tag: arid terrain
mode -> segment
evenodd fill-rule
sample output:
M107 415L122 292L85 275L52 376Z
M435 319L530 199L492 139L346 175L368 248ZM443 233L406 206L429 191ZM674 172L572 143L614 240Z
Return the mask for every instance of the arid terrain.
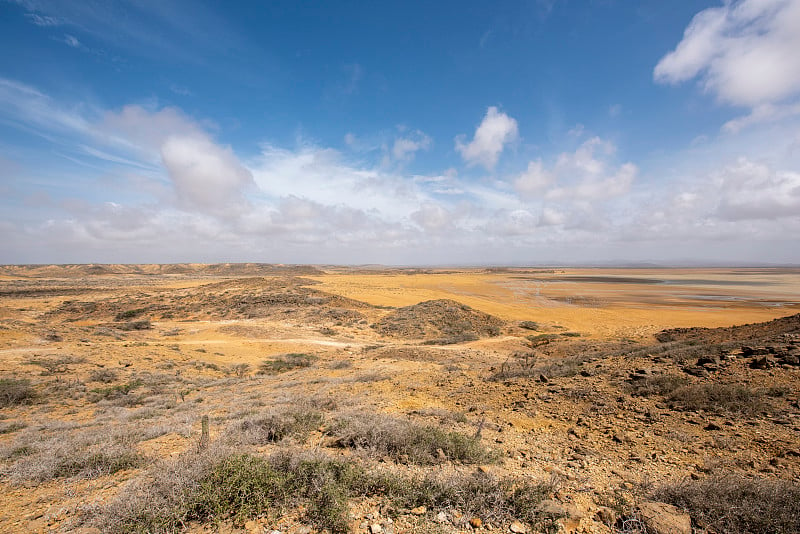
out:
M419 533L496 532L672 533L800 532L800 269L405 269L245 264L205 265L139 265L0 266L0 532L78 532Z

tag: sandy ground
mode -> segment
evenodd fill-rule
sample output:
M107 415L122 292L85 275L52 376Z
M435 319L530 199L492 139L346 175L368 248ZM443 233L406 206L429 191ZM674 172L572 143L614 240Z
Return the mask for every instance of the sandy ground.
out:
M376 270L334 268L302 275L316 294L353 298L320 310L349 311L353 316L325 315L301 299L302 305L254 305L242 311L235 306L263 293L259 284L249 287L245 276L202 273L202 266L192 266L198 273L162 274L163 269L147 267L134 275L115 273L84 277L76 266L66 272L54 267L0 274L0 377L28 377L40 393L37 402L2 409L0 444L4 457L0 490L0 532L70 531L85 504L107 502L145 469L131 469L94 478L31 479L13 452L25 446L43 455L64 439L80 441L87 432L102 435L113 429L143 436L135 447L152 461L173 456L196 445L201 413L215 417L214 435L249 413L311 397L336 399L339 405L437 422L432 413L452 414L457 422L441 423L471 434L487 423L484 440L507 458L497 472L542 479L556 475L564 482L559 501L580 510L579 517L562 525L568 532L607 533L611 530L594 516L599 504L611 489L629 489L644 477L660 480L702 471L719 458L758 471L788 450L800 450L800 420L775 422L763 419L720 431L725 440L702 431L707 419L722 424L736 418L707 414L674 414L653 399L622 398L620 383L640 366L671 373L681 372L672 364L634 357L597 359L581 367L585 374L552 379L546 383L524 377L498 381L490 378L517 353L529 349L528 334L542 333L559 338L543 355L555 361L585 351L655 342L652 335L666 328L726 326L766 321L800 312L800 269L636 269ZM508 322L499 336L434 347L419 340L383 337L371 326L397 308L435 299L451 299ZM93 370L112 369L118 378L111 386L141 379L141 400L96 400L97 391L109 385L91 381ZM314 365L275 376L255 373L262 361L287 353L309 353L316 358ZM798 385L798 370L752 372L739 362L735 368L755 386ZM123 331L116 314L137 310L150 324L148 329ZM790 481L800 476L798 461L792 460L774 474ZM305 286L288 282L277 294L305 295ZM303 531L296 518L288 518L283 533ZM264 284L285 280L290 272L264 276ZM539 323L536 333L517 327L520 320ZM68 361L54 373L47 370L46 361ZM86 305L81 312L66 311L75 301ZM234 311L218 308L222 301L230 303ZM52 287L51 293L24 293ZM578 423L591 413L591 425Z

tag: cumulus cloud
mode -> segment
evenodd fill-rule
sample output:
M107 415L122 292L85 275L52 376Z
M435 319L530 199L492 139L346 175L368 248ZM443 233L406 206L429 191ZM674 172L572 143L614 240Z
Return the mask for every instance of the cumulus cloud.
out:
M244 200L244 190L254 184L251 172L240 164L230 147L219 146L206 136L172 136L167 138L161 147L161 154L165 168L175 187L179 202L186 207L203 210L220 216L231 217L236 215Z
M529 163L526 171L519 175L514 181L514 186L521 196L526 197L531 197L539 193L552 183L554 179L553 173L545 169L540 158Z
M395 160L400 161L409 161L414 158L415 153L421 150L428 150L432 144L432 139L423 132L416 130L403 137L398 137L394 142L392 149L392 155Z
M752 219L775 220L786 218L800 218L800 173L787 171L778 171L764 164L755 163L745 158L741 158L734 164L726 167L713 176L712 183L720 192L716 215L724 219L732 221Z
M491 171L495 167L500 156L506 145L518 139L518 126L516 120L504 113L499 111L497 107L490 106L482 121L476 130L472 141L465 143L465 135L458 136L455 141L455 148L469 166L480 165Z
M675 84L697 78L703 89L725 103L754 108L767 104L775 104L796 97L800 91L800 20L800 0L741 0L701 11L692 20L676 48L663 57L655 67L654 77L657 82Z
M453 215L446 209L442 206L438 204L430 202L425 202L419 209L411 214L411 219L423 229L430 232L437 233L453 226Z
M616 166L612 159L616 149L613 143L594 136L585 142L573 152L562 152L550 168L546 168L541 159L531 161L526 171L519 175L513 182L514 188L523 199L532 199L541 198L556 201L598 201L623 195L628 192L638 173L638 168L630 162Z

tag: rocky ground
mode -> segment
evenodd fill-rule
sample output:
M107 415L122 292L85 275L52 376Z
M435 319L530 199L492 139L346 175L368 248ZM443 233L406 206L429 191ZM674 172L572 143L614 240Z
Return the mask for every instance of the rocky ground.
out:
M669 329L636 339L589 336L554 322L496 316L453 299L427 299L408 306L376 305L319 289L319 268L252 265L241 266L131 266L3 267L0 281L0 530L7 532L346 532L708 532L799 532L800 521L800 315L734 327Z

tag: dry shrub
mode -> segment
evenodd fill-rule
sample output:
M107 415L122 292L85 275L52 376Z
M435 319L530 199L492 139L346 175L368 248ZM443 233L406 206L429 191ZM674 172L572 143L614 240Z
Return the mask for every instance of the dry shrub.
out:
M6 378L0 378L0 407L4 407L28 403L34 399L36 395L34 389L30 386L30 381L26 379Z
M84 522L100 526L108 533L161 533L178 531L190 521L208 522L226 518L241 527L248 519L264 515L271 516L293 509L301 509L305 520L314 525L317 530L340 534L348 531L348 501L353 498L378 497L386 500L392 509L426 506L434 513L441 510L458 510L464 521L472 517L501 521L517 518L527 521L539 532L556 532L555 517L540 513L536 506L554 491L553 484L495 478L482 473L468 474L409 475L387 470L370 470L354 459L333 458L324 454L281 450L266 458L212 444L207 450L186 453L175 460L157 465L144 476L124 487L110 505L86 509Z
M36 443L20 443L12 449L13 456L18 456L15 462L4 470L4 474L14 483L22 483L27 481L42 482L63 478L95 478L114 473L121 470L138 467L144 464L145 458L135 451L131 445L111 440L88 444L84 440L67 437L62 437ZM26 454L18 454L22 449Z
M338 417L334 421L329 433L335 437L337 446L367 451L373 455L379 457L388 456L398 460L421 464L434 464L446 461L458 461L464 463L479 463L495 460L495 454L483 447L478 437L452 431L446 431L436 426L422 425L383 414L355 413Z
M310 367L317 357L311 354L299 353L287 353L289 354L280 355L270 360L263 361L259 367L258 374L278 374L289 371L294 369Z
M89 376L89 380L93 382L108 383L115 382L118 378L118 374L115 370L111 369L104 368L102 369L96 369L91 371Z
M632 395L643 396L647 397L655 395L659 395L663 396L670 395L678 389L687 385L689 380L684 376L665 374L666 375L648 376L631 382L629 387Z
M797 482L760 478L750 478L737 474L717 474L701 480L688 479L660 487L655 494L656 498L687 510L697 525L708 530L730 534L759 534L764 533L787 534L800 532L800 486Z
M764 401L760 392L743 385L718 383L710 383L694 384L681 387L672 392L668 399L673 408L689 411L696 411L703 410L716 413L730 413L753 414L761 412L768 407Z
M309 433L324 423L324 416L319 410L301 408L291 408L280 411L272 411L256 417L239 422L236 429L239 433L239 437L244 443L253 444L263 444L280 441L288 437L292 437L301 440L305 440Z

